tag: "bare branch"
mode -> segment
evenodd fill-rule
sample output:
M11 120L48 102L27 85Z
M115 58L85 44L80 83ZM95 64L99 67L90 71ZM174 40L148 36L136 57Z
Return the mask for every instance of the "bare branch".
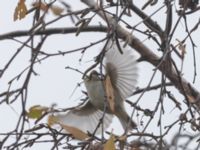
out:
M116 31L118 36L125 41L128 39L130 40L129 45L133 48L139 53L140 53L141 57L144 58L143 60L147 61L159 69L162 73L166 75L166 76L182 94L185 93L188 99L191 104L195 104L198 107L200 107L200 93L187 81L182 77L179 74L173 67L169 70L168 64L169 62L164 60L160 65L160 61L163 60L159 57L150 49L145 45L137 38L133 35L129 35L131 34L128 32L122 27L118 24L116 24L115 20L108 14L104 12L100 11L97 4L91 0L90 1L86 0L82 0L84 3L90 7L95 7L98 12L99 15L105 20L109 21L109 22L112 26L116 28Z
M66 28L52 28L41 30L35 32L34 35L48 35L59 34L76 33L78 29L78 27L70 27ZM24 30L26 31L15 31L8 33L0 35L0 40L12 39L13 38L20 37L29 36L33 33L29 33L31 32ZM104 26L87 26L87 27L82 29L81 32L106 32L107 30L108 29Z

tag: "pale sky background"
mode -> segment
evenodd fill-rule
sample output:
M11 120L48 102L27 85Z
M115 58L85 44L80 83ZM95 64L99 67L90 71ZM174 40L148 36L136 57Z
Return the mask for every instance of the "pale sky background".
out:
M81 53L76 53L70 54L63 57L59 56L53 57L44 61L40 64L35 65L35 70L40 76L32 76L29 86L29 91L27 109L34 105L50 106L52 104L56 103L58 108L65 108L77 104L82 96L81 90L85 89L83 85L79 88L77 88L74 94L70 97L76 85L82 81L80 74L70 70L66 70L65 67L69 66L77 68L83 71L92 64L93 58L101 48L103 44L99 44L86 52L81 63L77 60L81 57ZM50 53L56 52L59 50L71 50L82 46L87 45L91 42L105 37L105 33L81 33L77 38L75 34L63 35L54 35L49 37L42 50ZM4 0L0 6L0 34L2 34L18 30L28 30L32 24L32 15L28 15L24 20L13 22L13 16L14 10L17 4L17 1L6 1ZM23 70L27 66L30 56L30 50L26 47L13 63L0 81L0 94L8 88L8 81L14 77ZM10 131L15 127L15 123L18 117L20 103L17 102L13 105L9 106L4 104L0 106L0 133L4 133ZM0 41L0 68L1 70L12 55L20 45L20 44L10 40ZM142 88L147 85L152 75L153 66L145 62L139 64L139 73L138 86ZM166 112L163 118L163 124L170 124L176 120L179 116L180 111L176 109L173 110L174 104L166 98L164 102ZM139 103L142 108L147 108L152 110L155 106L159 96L159 90L155 91L147 92L142 98ZM188 44L186 49L187 51L184 66L184 77L192 83L193 77L193 70L192 53L191 45ZM200 31L198 31L191 35L197 45L196 51L197 69L197 77L194 86L199 90L200 82L200 70L198 66L200 66L200 54L199 49L200 39L198 35ZM114 133L121 134L123 130L117 119L115 118L109 130L113 129ZM71 5L73 10L79 10L87 6L81 4L79 0L73 0L73 2L67 0ZM182 21L176 33L175 38L182 40L185 35L183 32L184 28L184 22ZM193 23L197 22L200 16L200 12L197 12L192 18L188 18L189 28L193 27ZM70 27L71 23L66 18L63 20L53 25L56 27ZM156 121L151 123L147 131L157 133L159 133L158 127L156 126L158 119L154 119ZM165 22L164 17L159 13L152 17L163 27L163 23ZM155 46L151 41L145 40L144 36L138 34L138 38L143 41L149 48L154 48ZM136 17L132 20L133 17L126 19L130 22L133 22L133 25L138 23L140 19ZM156 75L152 85L160 82L160 74L159 71ZM177 97L180 103L184 98L179 94L177 90L172 90ZM177 133L177 128L174 128L167 138L169 141L176 131ZM139 124L139 122L144 116L140 113L139 117L133 119ZM14 83L13 88L20 86L23 80ZM131 98L132 102L136 101L139 95L137 95ZM50 13L46 19L51 20L54 16ZM137 6L142 6L144 3L137 1ZM144 10L147 12L151 12L151 7ZM51 145L43 144L46 149ZM93 24L101 20L96 20L91 24ZM22 41L28 37L19 39ZM132 109L128 107L130 114ZM163 8L161 12L166 12ZM140 131L142 128L140 125L139 127ZM182 108L186 108L184 104ZM156 49L153 50L157 53ZM174 18L175 21L178 18ZM141 29L144 26L140 26ZM135 31L133 34L137 34ZM155 117L158 117L158 113ZM36 147L33 149L37 149L37 145Z

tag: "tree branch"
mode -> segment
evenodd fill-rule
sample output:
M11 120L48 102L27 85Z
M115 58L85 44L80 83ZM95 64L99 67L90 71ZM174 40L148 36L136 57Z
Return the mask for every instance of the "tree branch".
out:
M51 28L43 30L37 31L33 34L36 35L44 35L61 34L72 33L76 33L78 29L78 27L70 27L66 28ZM4 40L17 37L29 36L33 33L28 32L30 31L24 30L22 31L15 31L0 35L0 40ZM82 29L81 32L105 32L107 31L107 27L103 26L87 26L87 27Z
M144 60L152 64L164 74L166 75L166 76L183 95L187 98L190 103L191 104L195 104L199 109L200 107L200 93L186 80L181 76L180 75L179 71L174 67L176 66L169 67L169 63L168 60L163 59L155 54L155 53L145 45L137 38L133 35L132 35L128 32L122 27L118 24L116 23L115 19L111 17L108 13L102 11L99 7L94 1L90 0L83 0L81 1L90 7L96 8L95 9L99 16L112 26L114 27L117 34L119 38L124 39L122 40L127 41L128 38L128 44L138 52Z

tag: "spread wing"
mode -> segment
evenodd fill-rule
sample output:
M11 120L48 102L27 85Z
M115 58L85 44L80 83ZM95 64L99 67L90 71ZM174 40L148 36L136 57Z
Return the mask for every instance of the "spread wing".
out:
M136 58L135 59L134 51L130 49L126 48L122 48L122 44L121 46L123 53L124 54L121 54L115 42L114 41L110 41L107 46L107 51L105 55L105 61L106 71L109 76L110 76L113 87L117 89L122 97L124 99L130 96L133 92L136 87L136 85L138 73Z
M71 110L65 114L56 116L61 123L64 124L75 127L81 130L86 133L88 132L93 133L95 130L100 120L103 116L103 128L105 131L109 126L112 121L113 115L105 113L97 109L88 101L85 105L76 109L72 110ZM96 133L100 133L102 128L102 124L98 129ZM103 115L103 113L104 114L104 118Z

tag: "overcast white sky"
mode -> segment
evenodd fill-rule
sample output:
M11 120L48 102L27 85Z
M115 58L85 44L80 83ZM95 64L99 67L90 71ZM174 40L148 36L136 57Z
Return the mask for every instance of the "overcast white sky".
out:
M94 55L100 50L102 45L91 48L84 56L82 62L77 61L82 57L80 53L69 54L63 57L53 57L43 62L35 67L35 71L40 75L32 77L29 87L28 103L27 109L31 106L39 104L40 105L49 106L54 103L63 108L67 107L75 103L78 103L82 95L81 90L85 89L83 85L75 91L75 93L70 97L76 85L82 81L81 75L73 71L64 69L67 66L76 67L82 71L84 71L92 62ZM69 50L83 46L93 41L103 38L106 35L102 33L81 33L77 38L74 34L64 35L55 35L50 37L42 49L47 52L56 52L59 50ZM27 30L31 27L32 21L32 17L31 15L20 21L13 22L13 16L14 10L17 4L17 1L7 1L3 0L0 6L0 34L2 34L18 30ZM0 81L0 94L8 88L8 81L14 77L26 67L28 63L30 54L30 49L27 48L20 54ZM11 130L15 127L15 122L18 117L20 103L16 102L13 106L0 105L0 133L4 133ZM6 63L20 45L20 44L10 40L0 41L0 69L2 69ZM145 87L149 81L152 75L152 70L154 67L147 63L139 63L139 72L138 87ZM193 77L193 70L192 53L191 45L187 44L187 49L186 58L184 64L184 77L192 83ZM153 109L157 101L158 101L159 91L153 91L144 95L139 104L144 108ZM171 124L178 117L180 112L177 109L173 110L174 104L166 100L164 103L167 107L166 113L163 118L163 123ZM200 65L199 59L200 55L199 49L200 39L198 35L200 31L198 31L192 34L195 43L197 44L196 53L197 66L198 66ZM109 130L114 129L114 133L118 134L122 133L122 129L117 119L115 119ZM183 21L176 34L176 38L181 40L186 35L184 34L183 36L184 24ZM74 10L78 10L85 6L80 4L80 0L73 0L72 7ZM200 86L200 76L199 78L200 71L199 67L197 67L197 77L194 85L198 90ZM54 26L66 27L70 27L69 21L65 19ZM190 22L189 27L199 19L200 11L188 21ZM153 132L158 133L160 132L156 128L157 118L149 127L148 131L155 129ZM164 23L162 15L155 15L153 18L157 20L158 23ZM157 73L153 83L160 83L160 73ZM150 42L144 41L148 47L156 47ZM139 20L136 16L135 20L127 20L132 22L136 25ZM21 85L21 81L15 83L13 88ZM182 102L183 98L179 93L175 95L179 95L178 100ZM143 2L137 0L138 5L142 6ZM141 114L136 121L137 122L143 118ZM132 101L136 100L138 96L136 96L131 98ZM151 11L151 8L147 8L146 12ZM146 40L142 35L139 39ZM51 14L47 19L54 17ZM168 140L174 133L171 132ZM26 38L20 38L23 42ZM178 93L177 89L172 92ZM128 107L130 113L132 109ZM164 8L162 12L166 10ZM156 117L158 117L158 113Z

